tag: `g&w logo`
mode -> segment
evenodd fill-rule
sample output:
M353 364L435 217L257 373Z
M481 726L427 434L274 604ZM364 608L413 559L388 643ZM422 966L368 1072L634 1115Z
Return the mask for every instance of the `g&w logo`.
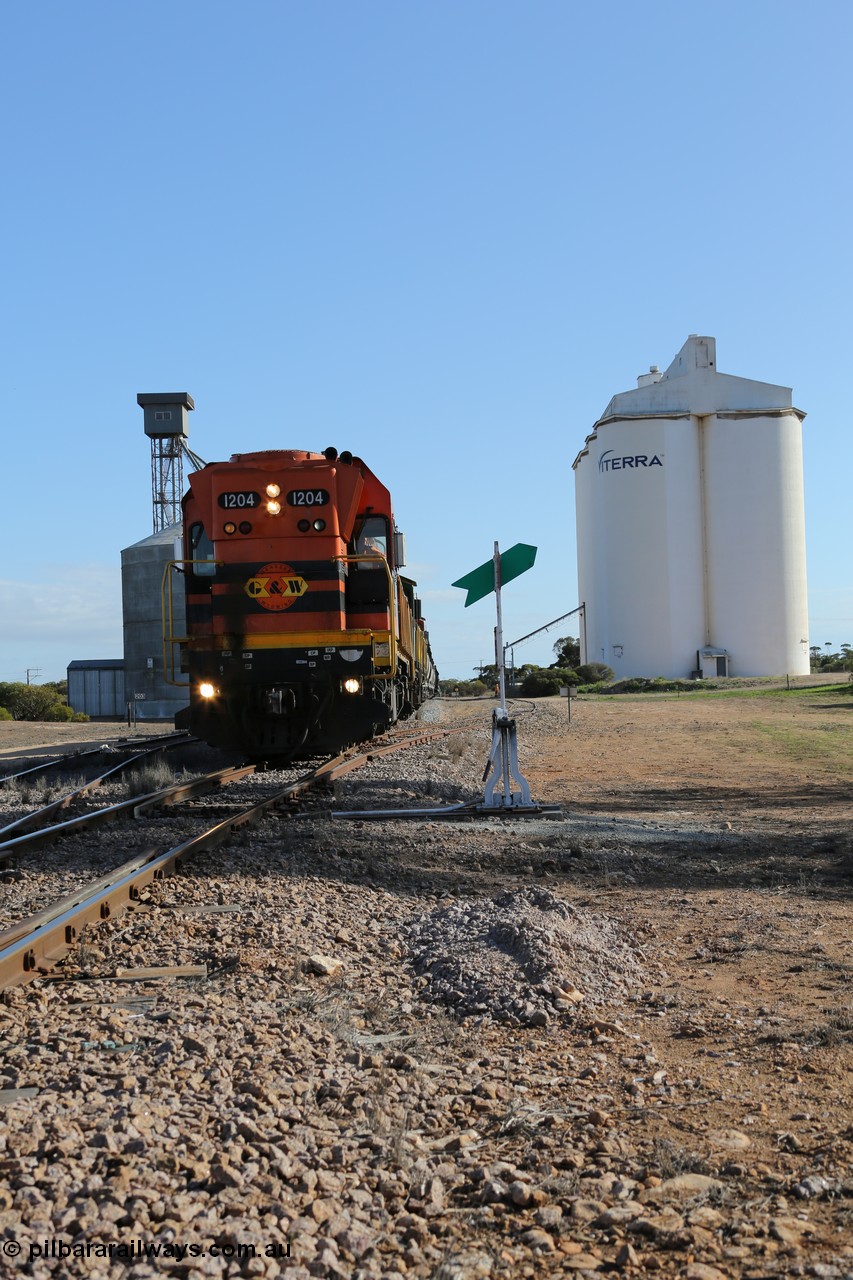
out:
M272 563L264 566L246 582L244 589L247 595L267 610L278 611L287 609L308 590L308 584L290 565L283 563Z

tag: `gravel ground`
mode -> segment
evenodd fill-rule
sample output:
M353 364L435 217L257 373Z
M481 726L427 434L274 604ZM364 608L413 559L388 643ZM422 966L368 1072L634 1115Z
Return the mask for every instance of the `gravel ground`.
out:
M508 891L486 900L461 899L413 919L405 935L416 973L427 975L425 996L451 1006L458 1014L487 1016L510 1025L548 1026L554 1012L566 1012L583 1001L586 1008L615 1001L643 982L642 950L616 924L592 912L575 910L543 886Z
M0 1252L24 1275L107 1277L120 1259L134 1277L201 1274L380 1280L651 1273L694 1280L800 1275L853 1276L853 1204L849 976L844 944L850 937L842 804L835 798L819 823L763 809L751 791L721 814L718 796L647 808L649 778L631 774L623 719L609 728L612 709L583 703L569 739L559 704L518 707L523 765L543 799L563 803L563 819L373 821L336 815L342 809L452 803L480 798L491 705L432 706L449 723L477 718L460 736L376 760L295 819L276 817L151 888L141 909L102 924L74 952L60 977L7 993L0 1016L0 1148ZM675 702L662 719L658 748L648 719L642 734L643 769L660 768L685 709ZM207 977L116 981L118 967L205 965ZM583 793L577 783L577 753L587 762ZM125 836L114 830L113 851L125 857ZM48 849L33 875L51 875ZM734 713L713 703L718 722Z

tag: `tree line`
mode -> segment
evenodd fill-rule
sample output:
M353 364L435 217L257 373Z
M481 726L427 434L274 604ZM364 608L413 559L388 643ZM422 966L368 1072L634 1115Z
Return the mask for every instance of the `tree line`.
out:
M705 681L634 678L615 682L615 672L604 663L580 663L580 639L568 635L557 640L553 647L555 661L546 668L528 663L507 673L507 680L512 682L513 691L529 697L558 695L561 688L572 686L584 691L615 693L644 692L660 692L670 690L696 690L707 686ZM476 677L468 680L445 679L440 682L441 692L446 696L482 696L493 693L498 680L498 673L496 664L483 664L476 669ZM829 641L823 647L816 645L810 647L811 669L813 673L849 671L853 681L853 647L847 643L842 644L837 652Z
M13 682L0 682L0 720L61 722L65 721L84 722L90 718L82 713L75 713L67 702L67 681L56 681L39 685Z
M831 642L827 642L823 647L816 645L810 646L810 664L812 673L827 672L853 672L853 647L848 643L841 644L840 651L833 651Z
M524 697L557 696L562 688L573 687L586 689L608 683L614 679L614 671L604 663L581 663L580 638L568 636L557 640L553 647L555 661L547 667L527 663L506 674ZM477 668L477 676L470 680L445 679L441 681L441 692L446 696L481 696L492 693L498 681L497 664L484 664Z

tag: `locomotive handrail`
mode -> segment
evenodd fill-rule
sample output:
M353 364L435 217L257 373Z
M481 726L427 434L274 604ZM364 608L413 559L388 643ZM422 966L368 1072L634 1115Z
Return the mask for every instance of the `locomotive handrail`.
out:
M173 633L173 595L172 584L173 580L170 570L174 569L181 571L180 566L192 566L198 564L217 565L225 562L195 559L178 559L168 561L165 566L161 586L161 610L164 678L165 682L175 687L186 688L190 687L190 681L180 681L175 678L174 646L187 643L191 640L188 635L176 637Z
M390 670L386 673L379 673L369 678L378 679L394 679L397 674L397 642L395 622L396 615L394 604L394 580L387 559L379 553L349 555L345 554L332 556L332 562L341 562L346 564L364 562L374 563L384 568L388 582L389 591L388 602L389 624L389 652Z

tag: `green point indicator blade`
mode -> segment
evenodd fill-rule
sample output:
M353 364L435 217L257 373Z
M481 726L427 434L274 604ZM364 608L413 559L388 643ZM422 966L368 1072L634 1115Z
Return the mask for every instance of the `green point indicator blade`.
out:
M465 604L466 608L495 590L494 560L490 559L451 584L468 592ZM537 548L529 544L518 543L500 556L502 586L532 567L536 558Z

